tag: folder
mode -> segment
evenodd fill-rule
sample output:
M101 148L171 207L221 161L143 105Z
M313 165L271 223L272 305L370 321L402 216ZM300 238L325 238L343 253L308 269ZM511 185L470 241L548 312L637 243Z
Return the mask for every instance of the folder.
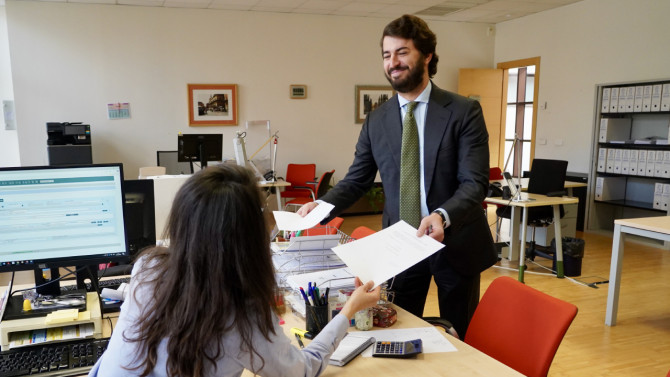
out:
M634 108L634 101L635 97L636 87L632 86L628 87L627 86L626 107L626 112L633 112Z
M614 160L613 173L617 174L621 174L622 172L622 159L623 149L616 149L615 152L614 156Z
M596 200L606 201L617 200L623 200L625 197L626 177L597 177L596 180L596 193L595 191Z
M619 93L618 108L617 112L622 113L626 112L627 96L627 87L620 87L619 89Z
M655 153L654 176L657 177L663 177L665 165L664 162L664 151L660 150L656 150Z
M656 112L660 111L661 107L661 98L663 86L662 84L656 84L652 86L651 103L651 110L652 112Z
M627 149L623 149L622 151L621 168L621 174L626 174L624 175L630 174L629 169L629 162L630 154L631 150Z
M610 149L607 149L606 170L607 173L613 173L614 171L614 164L616 149L612 148L608 148Z
M597 163L597 172L606 172L607 151L607 148L599 148L598 158Z
M664 184L662 183L656 182L654 188L653 208L656 209L663 209L663 196Z
M610 91L610 106L609 104L610 113L617 113L618 111L619 90L619 88L617 87L612 87Z
M653 177L655 172L656 151L654 150L648 150L646 156L646 165L645 176Z
M667 211L667 210L670 206L670 184L663 184L663 191L661 203L662 207L662 209Z
M599 142L624 141L630 139L631 125L631 118L601 118L600 123Z
M644 88L642 102L642 112L647 112L651 111L651 105L652 89L652 85L645 85Z
M670 84L663 84L662 90L661 101L661 111L670 111Z
M644 88L643 86L636 86L635 92L634 107L633 111L636 112L642 112L642 104L643 100Z
M662 177L665 178L670 178L670 151L663 151L663 170Z
M638 173L638 150L630 150L629 153L629 173L627 174L633 175L637 175Z
M610 93L611 88L604 88L602 89L601 108L601 113L609 113Z
M638 152L637 167L637 175L641 176L645 176L646 174L646 167L647 151L645 150L639 150Z

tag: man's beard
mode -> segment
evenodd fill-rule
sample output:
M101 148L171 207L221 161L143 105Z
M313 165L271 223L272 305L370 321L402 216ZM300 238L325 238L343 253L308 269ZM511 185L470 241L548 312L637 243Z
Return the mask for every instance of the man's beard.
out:
M385 72L385 76L391 85L394 90L400 93L407 93L412 91L418 87L423 81L425 71L425 67L418 60L415 68L409 69L407 77L403 79L392 79L389 72Z

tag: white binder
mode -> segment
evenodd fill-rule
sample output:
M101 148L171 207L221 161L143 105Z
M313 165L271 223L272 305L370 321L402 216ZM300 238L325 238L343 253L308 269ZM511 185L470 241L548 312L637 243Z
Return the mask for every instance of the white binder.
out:
M624 175L630 174L629 169L629 162L630 154L631 150L627 149L623 149L622 151L621 168L621 174L626 174Z
M606 148L599 148L599 151L597 165L597 172L606 172L606 168L607 154L608 149Z
M643 86L636 86L635 93L634 103L634 107L633 111L636 112L642 112L642 104L643 100L644 88Z
M607 173L613 173L614 171L614 164L616 149L612 148L608 148L610 149L607 149L606 170Z
M609 107L610 109L610 113L617 113L618 111L619 90L618 86L610 89L610 103Z
M652 89L652 85L645 85L644 87L642 105L642 112L647 112L651 111L651 105Z
M622 172L622 161L623 149L615 149L613 173L617 174L621 174Z
M670 151L663 151L663 170L662 177L665 178L670 178Z
M602 94L601 105L601 113L609 113L610 93L610 88L603 88Z
M626 112L633 112L634 110L634 101L635 97L636 87L632 86L631 86L627 88L626 103Z
M670 84L663 84L661 99L661 111L670 111Z
M653 177L655 172L655 165L656 155L655 150L648 150L646 156L646 165L645 176Z
M657 84L652 86L651 105L651 110L652 112L656 112L660 111L661 107L661 98L663 85L661 84Z
M638 152L637 167L637 175L641 176L645 176L646 174L646 169L647 151L645 150L639 150Z
M667 210L670 205L670 184L663 184L663 191L661 205L662 203L662 209L667 211Z
M627 174L633 175L637 175L638 173L638 150L630 150L629 153L629 173Z
M664 162L664 151L660 150L656 150L655 153L654 174L655 177L663 177L665 165Z
M653 206L654 209L663 209L663 194L664 184L662 183L656 182L658 183L655 183L654 191Z

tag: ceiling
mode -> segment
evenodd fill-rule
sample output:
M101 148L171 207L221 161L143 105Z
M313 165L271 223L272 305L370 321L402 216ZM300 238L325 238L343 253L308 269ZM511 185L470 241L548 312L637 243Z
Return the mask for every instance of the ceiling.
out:
M136 6L213 9L265 12L352 16L356 17L395 18L403 14L414 14L428 20L495 24L577 2L582 0L13 0L17 1L31 1L126 5ZM0 5L4 5L6 0L0 0Z

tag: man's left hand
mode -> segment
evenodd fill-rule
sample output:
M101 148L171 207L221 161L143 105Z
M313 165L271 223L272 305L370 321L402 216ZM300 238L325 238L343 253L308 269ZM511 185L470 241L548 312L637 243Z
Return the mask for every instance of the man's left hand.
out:
M423 218L421 222L417 232L417 236L420 237L424 235L428 235L439 242L442 242L444 238L444 232L442 218L439 214L431 213L431 214Z

